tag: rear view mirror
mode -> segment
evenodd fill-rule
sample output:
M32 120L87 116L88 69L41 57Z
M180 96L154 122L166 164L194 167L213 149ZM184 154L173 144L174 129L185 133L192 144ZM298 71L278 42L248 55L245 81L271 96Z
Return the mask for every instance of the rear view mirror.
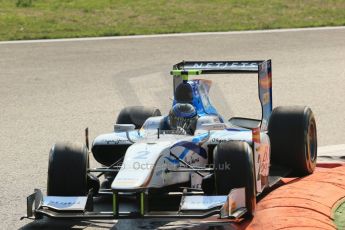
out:
M207 131L216 130L222 130L226 128L226 125L223 123L204 123L206 124L202 124L201 127L202 130L209 130Z
M261 121L259 120L246 118L238 117L234 117L230 119L229 120L230 124L235 126L244 128L251 129L255 128L260 127Z
M124 132L131 131L135 130L135 125L133 124L115 124L114 127L114 131L117 132Z

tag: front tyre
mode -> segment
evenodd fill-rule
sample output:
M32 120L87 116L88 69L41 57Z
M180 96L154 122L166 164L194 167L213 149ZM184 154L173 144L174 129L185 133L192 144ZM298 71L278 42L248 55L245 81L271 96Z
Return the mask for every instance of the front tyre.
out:
M246 207L249 215L254 215L256 204L255 179L254 167L253 160L253 155L252 150L248 143L240 141L232 141L218 144L214 151L215 183L215 190L218 195L228 195L232 189L245 187L246 197Z
M285 106L275 108L272 113L269 121L268 132L271 144L271 152L272 162L281 165L286 166L292 169L295 176L304 176L313 173L316 165L317 155L317 134L315 118L311 109L305 106Z
M87 195L88 191L88 181L87 170L89 166L89 160L87 147L85 145L76 143L58 143L53 146L50 151L49 156L48 170L47 191L47 196L83 196Z

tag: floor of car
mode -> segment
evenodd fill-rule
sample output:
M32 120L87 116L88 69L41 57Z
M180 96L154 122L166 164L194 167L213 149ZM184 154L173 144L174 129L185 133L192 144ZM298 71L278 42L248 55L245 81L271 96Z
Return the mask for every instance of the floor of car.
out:
M269 178L268 176L269 186L271 187L277 183L284 177L290 174L291 172L292 171L288 168L282 166L276 165L271 165L270 167Z

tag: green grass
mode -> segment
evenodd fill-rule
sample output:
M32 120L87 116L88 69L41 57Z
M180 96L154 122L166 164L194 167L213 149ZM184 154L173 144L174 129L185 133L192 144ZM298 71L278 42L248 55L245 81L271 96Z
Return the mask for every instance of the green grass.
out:
M342 203L338 204L338 205L335 209L333 214L334 218L334 222L337 227L337 229L345 229L345 198L344 200L343 198Z
M303 27L328 26L345 25L345 0L291 0L287 1L275 0L265 1L259 0L155 0L25 0L0 0L0 40L36 39L45 38L55 38L101 36L150 34L169 33L192 32L246 30Z

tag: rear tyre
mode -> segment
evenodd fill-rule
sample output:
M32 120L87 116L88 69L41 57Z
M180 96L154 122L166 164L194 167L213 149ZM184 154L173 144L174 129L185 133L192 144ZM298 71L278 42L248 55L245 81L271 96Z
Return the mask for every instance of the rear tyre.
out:
M89 166L88 150L85 145L76 143L59 143L54 145L50 151L49 156L48 172L47 189L47 196L85 196L88 192L88 181L87 170Z
M137 129L141 128L144 123L149 117L160 116L161 116L161 113L159 109L154 107L134 106L130 106L122 109L119 114L117 119L116 124L134 124L136 129Z
M271 156L272 162L281 165L291 168L294 176L304 176L313 173L316 165L317 153L317 135L315 118L312 111L309 107L301 106L288 106L284 107L278 107L273 110L269 121L268 132L271 144Z
M233 141L229 142L220 143L214 150L215 184L215 190L218 195L228 195L232 189L237 188L245 187L246 195L246 205L249 215L254 215L256 204L255 179L253 159L253 155L252 150L248 143L239 141Z

